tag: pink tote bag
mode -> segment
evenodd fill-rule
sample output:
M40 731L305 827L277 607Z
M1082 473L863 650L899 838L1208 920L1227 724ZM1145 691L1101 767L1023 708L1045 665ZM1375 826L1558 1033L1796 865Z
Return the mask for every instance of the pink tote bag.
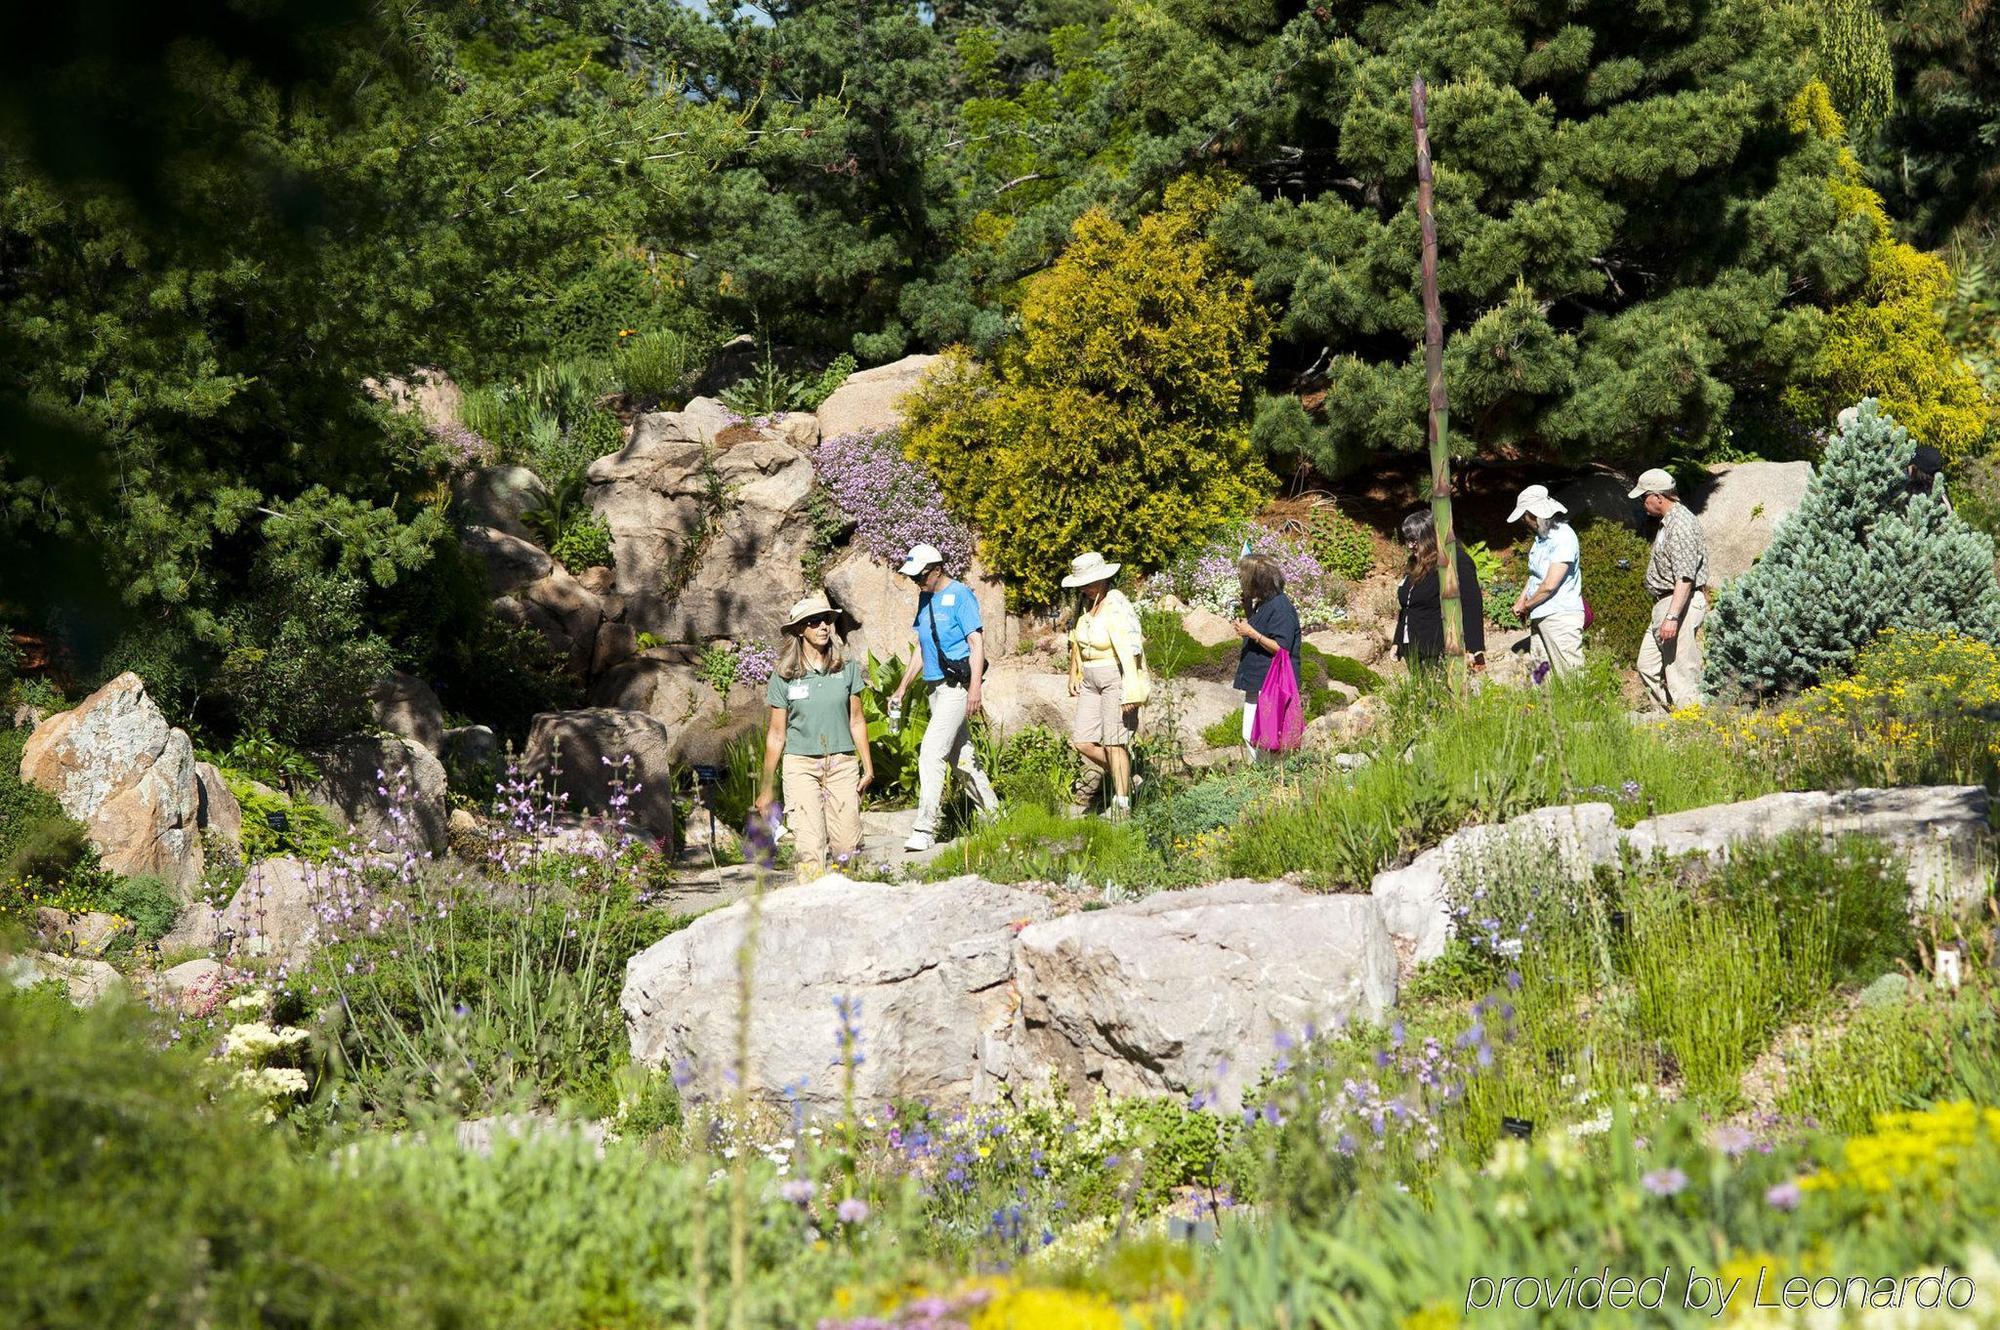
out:
M1258 695L1250 740L1253 747L1269 752L1284 752L1296 749L1301 745L1304 724L1302 703L1289 653L1280 652L1273 659L1263 686Z

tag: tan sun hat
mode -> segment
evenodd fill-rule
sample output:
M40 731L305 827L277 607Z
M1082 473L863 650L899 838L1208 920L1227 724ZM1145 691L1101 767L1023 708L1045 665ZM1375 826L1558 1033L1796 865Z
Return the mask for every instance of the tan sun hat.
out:
M1061 586L1065 588L1076 588L1107 580L1117 574L1123 565L1106 561L1100 553L1093 551L1079 556L1072 560L1070 574L1062 579Z
M1671 474L1661 468L1653 468L1644 471L1639 475L1634 487L1628 494L1628 498L1639 499L1648 494L1674 494L1678 488Z
M1510 523L1520 520L1524 513L1531 513L1538 518L1547 519L1557 513L1564 513L1568 511L1565 505L1551 497L1545 485L1531 485L1522 490L1517 496L1516 506L1507 519Z
M832 615L838 618L839 612L829 601L823 593L815 593L800 600L793 605L783 626L788 629L807 619L822 615Z

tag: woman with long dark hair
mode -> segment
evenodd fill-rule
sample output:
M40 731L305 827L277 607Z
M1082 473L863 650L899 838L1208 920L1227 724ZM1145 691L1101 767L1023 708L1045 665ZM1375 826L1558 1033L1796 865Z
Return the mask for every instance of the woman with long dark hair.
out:
M1442 659L1445 649L1439 559L1434 518L1428 508L1409 512L1400 525L1400 535L1407 551L1406 572L1398 591L1399 612L1394 637L1396 655L1407 663L1425 667ZM1476 565L1462 543L1457 550L1458 585L1466 649L1473 668L1483 668L1484 638L1483 602Z

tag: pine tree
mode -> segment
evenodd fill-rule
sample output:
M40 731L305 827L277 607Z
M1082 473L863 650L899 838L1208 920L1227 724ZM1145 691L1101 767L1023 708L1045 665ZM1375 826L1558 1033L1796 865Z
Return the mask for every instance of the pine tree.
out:
M1953 633L2000 644L2000 584L1995 583L1993 542L1952 515L1939 493L1911 496L1904 481L1915 445L1873 399L1865 399L1829 443L1801 505L1779 529L1760 560L1721 596L1709 620L1706 687L1717 695L1776 692L1813 684L1844 667L1856 652L1886 627Z

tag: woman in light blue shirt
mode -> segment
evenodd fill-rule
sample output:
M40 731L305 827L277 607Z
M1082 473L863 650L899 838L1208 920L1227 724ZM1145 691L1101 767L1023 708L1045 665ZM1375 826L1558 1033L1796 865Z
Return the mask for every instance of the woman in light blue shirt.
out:
M1537 536L1528 557L1529 577L1513 607L1515 614L1529 623L1535 653L1553 675L1564 676L1582 669L1585 610L1582 594L1579 539L1566 518L1567 507L1552 498L1545 487L1537 484L1521 491L1509 521L1525 519Z

